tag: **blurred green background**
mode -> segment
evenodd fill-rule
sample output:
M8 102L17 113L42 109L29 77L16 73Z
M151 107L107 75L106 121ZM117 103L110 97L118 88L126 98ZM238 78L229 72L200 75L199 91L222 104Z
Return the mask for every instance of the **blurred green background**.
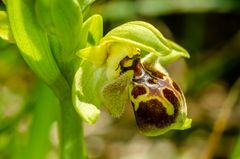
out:
M240 159L240 105L239 94L240 88L238 79L240 75L240 0L97 0L89 11L89 16L98 12L103 16L105 33L116 26L132 20L143 20L152 24L160 30L165 37L173 40L188 50L191 55L191 59L180 59L166 67L173 79L182 87L186 95L189 117L193 119L192 128L182 131L172 131L158 137L146 137L141 135L137 129L132 108L130 104L121 118L114 119L103 110L100 118L94 126L85 125L85 136L89 159L212 159ZM58 102L50 90L40 81L34 75L24 62L15 45L6 43L0 38L0 159L58 159L58 138L57 134ZM0 9L4 9L1 1Z

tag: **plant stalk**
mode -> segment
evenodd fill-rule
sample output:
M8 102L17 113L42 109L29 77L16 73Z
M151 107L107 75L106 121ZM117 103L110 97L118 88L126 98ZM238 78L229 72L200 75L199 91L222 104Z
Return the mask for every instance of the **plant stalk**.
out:
M60 153L61 159L86 159L86 156L84 142L83 125L82 120L77 113L74 108L72 102L71 97L67 98L64 99L66 100L60 100L60 104L61 106L59 123L60 145Z

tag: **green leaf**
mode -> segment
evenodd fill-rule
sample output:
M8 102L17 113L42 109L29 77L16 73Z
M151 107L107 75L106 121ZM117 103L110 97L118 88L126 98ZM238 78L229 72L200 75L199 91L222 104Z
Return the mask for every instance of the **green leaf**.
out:
M1 38L11 43L14 43L15 42L10 28L8 20L7 13L4 11L0 11L0 38Z
M36 0L35 5L35 9L38 21L42 28L47 32L48 38L50 42L51 49L58 64L62 72L67 79L69 83L71 83L74 75L74 66L77 62L78 58L75 58L75 53L80 47L81 36L82 18L82 13L80 4L75 0Z
M58 40L65 51L68 51L66 54L75 49L78 47L81 37L80 32L81 34L82 19L82 15L80 6L78 2L73 0L36 0L35 5L35 9L38 21L44 29L46 31L51 35L53 35L60 39Z
M48 42L48 38L46 33L42 29L39 25L36 19L34 11L34 5L32 0L7 0L7 11L9 18L9 20L13 35L17 45L20 50L23 57L28 64L35 73L53 89L55 93L59 96L65 96L64 94L69 91L69 87L65 79L62 75L59 69L51 52L50 46Z

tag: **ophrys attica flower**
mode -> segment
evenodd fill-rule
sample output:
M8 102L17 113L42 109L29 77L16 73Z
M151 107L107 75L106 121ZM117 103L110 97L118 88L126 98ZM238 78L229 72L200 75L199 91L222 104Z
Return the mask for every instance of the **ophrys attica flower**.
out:
M75 97L75 107L83 118L89 123L94 123L97 117L100 112L98 108L101 106L105 106L112 116L119 117L128 103L132 104L137 124L141 132L146 135L153 136L162 134L172 129L185 129L190 127L191 119L187 119L187 109L184 95L180 88L170 77L162 65L171 62L181 56L188 57L188 53L181 47L171 41L164 38L161 33L148 23L142 22L130 22L116 28L111 31L104 37L99 40L96 45L82 49L77 53L82 59L79 70L76 74L74 81L73 97Z

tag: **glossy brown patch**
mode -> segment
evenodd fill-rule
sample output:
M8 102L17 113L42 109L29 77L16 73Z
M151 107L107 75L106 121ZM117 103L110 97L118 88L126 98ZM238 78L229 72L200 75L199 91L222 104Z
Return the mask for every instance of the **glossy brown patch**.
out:
M178 109L179 103L178 99L173 92L174 91L172 91L169 89L165 88L164 90L163 88L163 93L166 99L171 103L172 103L172 104L174 107L174 113L176 109L177 111Z
M140 95L146 94L147 92L145 87L139 85L135 85L133 88L132 92L131 93L134 98L136 98Z
M137 59L133 61L133 67L134 75L137 76L141 76L143 73L144 72L143 67L140 61L140 59Z
M135 111L135 115L138 126L142 131L146 131L150 130L154 128L162 128L166 127L170 125L175 121L176 117L176 115L175 114L171 115L168 115L166 109L162 104L161 102L156 99L153 99L146 102L140 102L138 109Z

